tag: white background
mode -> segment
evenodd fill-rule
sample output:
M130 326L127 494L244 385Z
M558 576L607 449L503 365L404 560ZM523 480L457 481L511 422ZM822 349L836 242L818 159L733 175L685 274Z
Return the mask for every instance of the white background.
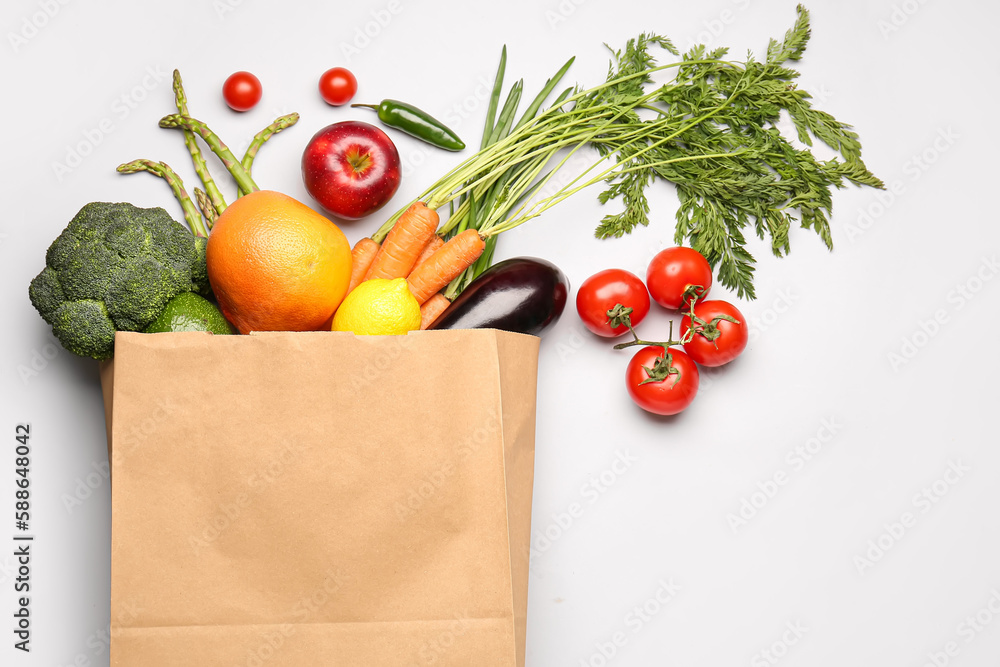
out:
M703 376L704 389L687 413L673 419L651 418L632 405L622 383L628 355L585 333L571 308L543 340L539 376L533 560L528 627L528 665L766 665L806 666L951 664L969 667L1000 665L1000 599L1000 532L995 378L1000 373L996 209L997 6L991 2L812 1L813 38L801 66L801 82L832 114L857 126L867 164L896 194L851 188L835 193L833 254L810 231L793 231L791 256L778 261L755 239L758 300L737 304L753 325L752 343L737 363ZM301 111L301 123L267 144L254 167L257 183L309 202L297 171L301 150L314 131L338 119L372 119L366 111L329 108L315 94L316 78L331 65L347 65L361 82L357 100L406 99L447 120L469 144L477 143L499 51L507 43L509 80L524 76L528 99L571 54L578 57L566 81L594 85L605 78L608 44L619 45L641 31L662 31L684 49L696 40L730 47L735 58L783 34L794 20L794 1L718 0L703 2L561 1L487 3L398 0L345 3L183 2L54 2L15 0L1 9L4 214L0 215L2 421L9 445L19 421L33 426L33 651L28 657L12 649L12 548L0 546L0 663L34 665L109 664L103 637L109 621L109 485L94 471L106 464L104 424L96 364L53 349L48 329L27 301L27 283L42 268L45 248L83 204L96 199L165 207L179 220L182 213L163 182L148 175L119 176L114 166L137 157L164 160L195 182L181 137L155 124L174 108L168 73L177 66L183 74L192 110L241 150L251 135L281 113ZM529 253L562 266L575 287L597 270L618 266L642 274L652 253L670 243L676 200L669 185L652 189L652 224L621 240L596 241L591 232L603 214L593 189L501 238L497 258ZM419 192L461 158L393 134L408 169L396 203ZM224 108L219 87L229 72L250 69L264 81L264 101L242 116ZM13 450L0 447L0 545L13 533ZM664 334L669 315L657 310L639 328L648 338ZM378 216L342 226L352 242L382 222ZM809 462L795 463L795 448L827 440ZM763 505L743 525L733 526L745 499ZM754 495L781 471L788 479L767 499ZM663 580L680 588L667 604L653 603ZM76 150L88 154L61 176L54 168ZM620 474L607 473L618 456L635 460ZM968 469L952 484L941 482L952 465ZM916 524L887 532L908 511ZM606 485L600 493L584 487L603 473ZM569 526L564 515L575 502L583 511ZM919 499L936 482L942 497ZM647 604L645 621L633 610Z

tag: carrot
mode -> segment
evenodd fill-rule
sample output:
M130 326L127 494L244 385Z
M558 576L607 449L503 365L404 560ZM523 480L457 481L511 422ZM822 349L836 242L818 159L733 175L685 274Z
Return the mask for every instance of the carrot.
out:
M366 237L358 241L352 251L352 270L350 284L348 291L349 293L362 282L370 267L380 247L379 244L370 238Z
M389 231L370 267L364 280L379 279L391 279L405 277L411 272L421 251L435 233L439 220L438 214L421 202L414 202L400 217Z
M424 247L417 259L414 265L414 270L428 258L445 243L444 239L438 235L434 235Z
M451 303L442 293L438 292L422 304L420 309L421 313L421 322L420 329L425 330L444 312Z
M407 277L410 289L418 303L423 303L435 293L444 287L479 258L485 247L485 242L476 230L468 229L449 240Z

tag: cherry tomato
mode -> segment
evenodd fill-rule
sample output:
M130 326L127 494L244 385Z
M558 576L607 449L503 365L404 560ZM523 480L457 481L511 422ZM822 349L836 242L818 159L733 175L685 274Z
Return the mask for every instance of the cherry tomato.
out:
M626 387L633 401L640 407L649 412L662 415L671 415L679 413L688 407L694 399L699 385L699 372L697 366L681 348L672 347L668 349L671 360L667 362L663 346L647 346L640 349L631 359L626 370ZM650 371L655 376L663 376L662 380L650 380Z
M576 304L579 315L584 324L591 332L604 337L615 337L627 332L628 328L623 324L611 328L607 312L617 304L633 309L629 316L633 327L639 324L648 313L650 306L650 299L646 288L640 278L630 272L619 269L608 269L595 274L583 282L577 294Z
M335 67L326 71L319 79L319 91L324 101L333 106L340 106L349 102L354 96L357 90L357 81L354 75L344 67Z
M262 87L258 78L250 72L238 71L229 76L223 84L223 96L228 106L234 110L242 112L250 110L260 101L262 94Z
M703 366L713 367L728 363L740 355L747 346L749 333L747 321L737 308L728 302L720 300L709 300L696 303L694 309L695 316L708 324L703 325L707 335L698 332L697 327L692 340L684 344L684 348L690 357ZM692 326L690 315L683 317L681 324L681 338L685 337ZM728 316L738 321L738 324L722 318L713 325L713 320L721 316ZM709 339L717 334L713 341Z
M652 299L665 308L677 310L683 306L683 295L688 285L699 285L704 288L699 298L706 296L712 284L712 270L707 260L695 249L684 247L673 247L661 251L652 259L647 270L646 282Z

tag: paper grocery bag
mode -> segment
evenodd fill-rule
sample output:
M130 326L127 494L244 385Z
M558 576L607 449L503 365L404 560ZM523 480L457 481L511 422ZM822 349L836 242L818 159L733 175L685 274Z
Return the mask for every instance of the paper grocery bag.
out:
M512 666L524 664L538 338L493 330L414 332L406 336L364 337L328 332L213 336L203 333L117 334L114 362L101 368L109 410L112 489L111 665L132 667L263 666Z

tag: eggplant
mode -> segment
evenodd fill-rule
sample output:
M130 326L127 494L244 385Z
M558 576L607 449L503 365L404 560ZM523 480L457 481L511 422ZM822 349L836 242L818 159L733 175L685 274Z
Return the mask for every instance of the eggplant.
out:
M461 329L494 328L512 332L537 335L556 322L564 309L568 297L569 285L565 275L556 266L544 260L528 257L518 257L499 262L486 270L466 287L456 299L428 328L433 329Z

